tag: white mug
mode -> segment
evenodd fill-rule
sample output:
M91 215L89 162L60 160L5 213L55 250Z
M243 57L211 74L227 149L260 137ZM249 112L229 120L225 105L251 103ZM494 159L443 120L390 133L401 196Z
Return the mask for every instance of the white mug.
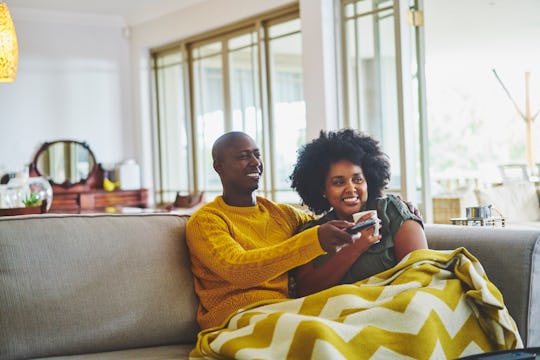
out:
M372 214L371 218L377 219L377 211L375 210L366 210L368 211L363 211L355 213L352 215L355 223L366 214L370 213ZM378 236L379 234L379 225L375 226L375 230L373 234L373 235Z

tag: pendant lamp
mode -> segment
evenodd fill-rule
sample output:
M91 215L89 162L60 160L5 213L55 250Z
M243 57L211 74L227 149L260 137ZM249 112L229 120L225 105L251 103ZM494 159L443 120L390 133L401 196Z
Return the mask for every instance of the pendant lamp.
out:
M0 82L15 82L18 63L18 45L14 25L6 3L0 3Z

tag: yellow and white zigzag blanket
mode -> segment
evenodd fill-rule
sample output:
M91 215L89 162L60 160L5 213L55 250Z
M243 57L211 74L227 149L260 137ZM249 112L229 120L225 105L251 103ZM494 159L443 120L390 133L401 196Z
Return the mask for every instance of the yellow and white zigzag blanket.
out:
M393 268L354 284L337 286L303 298L257 303L230 316L222 327L204 330L199 333L197 346L190 354L191 359L344 359L453 359L468 355L497 350L521 348L523 344L514 321L505 307L501 293L488 279L479 261L463 247L452 251L418 250L411 253Z

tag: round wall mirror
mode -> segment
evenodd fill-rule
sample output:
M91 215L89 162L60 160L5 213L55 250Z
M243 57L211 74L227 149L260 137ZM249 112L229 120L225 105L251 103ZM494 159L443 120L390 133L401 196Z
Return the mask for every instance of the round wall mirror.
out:
M45 176L51 183L65 187L69 187L73 185L86 182L96 169L96 161L92 152L86 143L70 140L60 140L48 143L44 143L36 155L32 165L39 176Z

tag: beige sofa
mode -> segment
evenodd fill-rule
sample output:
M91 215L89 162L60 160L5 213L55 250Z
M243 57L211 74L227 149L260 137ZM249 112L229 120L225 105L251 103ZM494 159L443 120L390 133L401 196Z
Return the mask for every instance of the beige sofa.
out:
M0 217L0 359L56 358L113 359L185 359L195 342L198 329L195 319L197 301L194 291L184 233L187 217L170 214L91 215L50 215ZM480 259L492 281L499 287L527 345L540 347L540 230L479 228L445 225L425 225L430 247L437 249L452 249L463 245Z

